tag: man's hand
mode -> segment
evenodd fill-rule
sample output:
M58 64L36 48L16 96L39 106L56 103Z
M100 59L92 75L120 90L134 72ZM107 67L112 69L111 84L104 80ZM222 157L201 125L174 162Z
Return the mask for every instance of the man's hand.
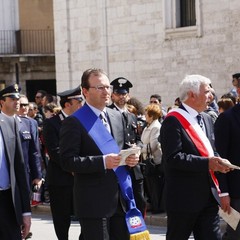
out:
M39 190L40 189L43 182L42 179L34 179L32 182L32 184L37 186L37 190Z
M25 239L28 234L30 230L31 224L31 217L30 215L28 216L23 216L23 220L22 231L22 239Z
M119 163L120 163L121 157L119 155L115 154L109 154L105 156L105 160L106 168L108 169L112 169L118 167Z
M220 197L220 199L221 207L223 211L228 213L229 215L231 211L230 204L230 197L228 196L223 196L225 197Z
M227 166L222 163L224 162L222 158L218 157L214 157L216 156L209 158L209 169L213 171L218 171L222 173L226 173L233 169L231 169Z
M137 154L132 154L128 156L125 161L126 163L126 165L130 166L128 167L133 167L137 165L139 161L139 155Z

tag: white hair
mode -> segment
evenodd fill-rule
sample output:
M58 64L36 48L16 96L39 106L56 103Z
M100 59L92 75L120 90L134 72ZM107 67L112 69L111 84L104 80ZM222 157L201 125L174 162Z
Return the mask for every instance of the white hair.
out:
M199 94L200 90L200 86L203 85L207 85L211 84L211 80L210 79L205 77L201 75L186 75L186 76L182 81L180 84L179 93L179 97L181 101L185 101L188 95L188 92L191 91L194 93Z

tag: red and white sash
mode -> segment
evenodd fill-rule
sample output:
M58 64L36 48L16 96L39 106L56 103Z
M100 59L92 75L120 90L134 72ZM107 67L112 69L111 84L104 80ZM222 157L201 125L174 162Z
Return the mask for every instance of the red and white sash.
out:
M214 156L214 152L211 145L209 140L199 125L196 121L189 113L182 109L179 108L171 110L166 117L171 116L172 116L176 117L183 127L191 139L198 150L201 156L206 157L212 157ZM220 190L219 186L218 181L212 170L209 170L212 179L215 185L218 192L218 194L220 194Z

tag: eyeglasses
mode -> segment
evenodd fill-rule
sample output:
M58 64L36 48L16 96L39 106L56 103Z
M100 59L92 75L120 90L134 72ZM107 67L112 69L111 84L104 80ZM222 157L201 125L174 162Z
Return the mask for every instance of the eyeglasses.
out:
M102 91L101 92L105 90L109 91L112 90L112 86L96 85L98 86L90 87L88 88L94 88L98 91Z
M27 103L23 103L19 105L21 106L19 107L26 107L30 105Z

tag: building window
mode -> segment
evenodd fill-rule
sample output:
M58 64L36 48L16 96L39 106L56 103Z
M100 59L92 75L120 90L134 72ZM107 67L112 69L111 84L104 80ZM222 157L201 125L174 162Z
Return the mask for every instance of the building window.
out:
M180 6L178 11L180 16L180 27L195 26L196 24L196 17L195 4L195 0L180 0L178 1Z
M164 0L163 2L164 6L163 7L163 11L165 31L165 38L167 39L175 37L191 36L195 36L200 37L201 35L201 26L200 1L202 0Z

